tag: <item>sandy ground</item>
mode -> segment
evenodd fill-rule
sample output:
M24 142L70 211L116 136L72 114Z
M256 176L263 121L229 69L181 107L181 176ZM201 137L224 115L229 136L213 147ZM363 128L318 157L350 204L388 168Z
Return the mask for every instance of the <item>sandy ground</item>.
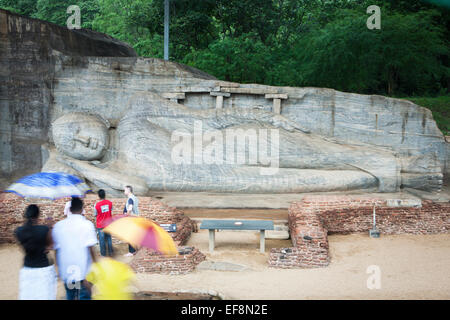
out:
M268 253L263 254L259 253L258 233L233 231L221 231L216 233L216 251L212 254L208 254L208 234L206 230L202 230L192 235L187 245L194 245L207 255L207 260L232 262L250 267L250 271L232 272L201 270L185 275L160 275L138 274L137 290L148 291L202 291L213 290L220 293L227 299L450 299L450 234L416 236L415 235L383 236L378 239L371 239L365 234L329 235L331 263L327 268L311 269L274 269L267 266ZM15 245L1 245L0 250L0 299L16 299L18 287L18 271L21 266L23 255L19 247ZM367 280L371 275L367 273L367 268L373 264L380 268L381 289L367 289ZM266 240L266 248L275 247L286 247L291 245L289 240ZM117 259L126 262L130 260L121 255L126 252L126 247L121 245ZM58 299L64 299L64 290L61 283L58 288Z

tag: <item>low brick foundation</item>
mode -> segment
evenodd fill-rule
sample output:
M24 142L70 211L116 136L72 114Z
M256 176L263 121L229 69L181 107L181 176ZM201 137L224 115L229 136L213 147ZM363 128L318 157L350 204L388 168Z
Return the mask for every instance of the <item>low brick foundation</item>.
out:
M64 219L64 209L65 203L71 199L69 198L52 201L44 200L39 200L35 202L29 202L11 193L0 193L0 243L11 243L16 241L13 233L16 228L24 223L23 215L26 207L30 204L34 203L40 206L41 214L40 223L49 224L49 218L55 223L60 220ZM177 231L170 233L177 245L182 245L186 243L195 227L195 223L176 208L170 207L158 200L148 197L139 197L139 204L140 216L151 219L159 224L168 223L177 225ZM84 205L86 213L86 218L95 223L95 218L93 214L93 206L98 199L97 195L87 195L84 201ZM124 198L113 198L108 200L113 201L113 214L122 214L126 199ZM114 239L115 244L121 241Z
M372 228L373 216L373 207L376 206L376 219L377 229L383 234L425 234L448 233L450 229L450 203L437 203L430 201L421 201L413 199L407 200L389 200L373 197L343 196L305 196L301 202L295 202L290 205L288 218L291 238L294 247L288 248L277 248L270 251L269 266L280 268L305 268L324 267L328 265L330 261L327 233L339 233L344 234L360 232L368 232Z
M173 274L171 275L185 274L194 271L197 265L201 262L205 260L206 256L197 249L193 247L180 247L178 255L169 256L163 255L154 251L143 248L138 251L130 264L130 265L135 272L143 273Z

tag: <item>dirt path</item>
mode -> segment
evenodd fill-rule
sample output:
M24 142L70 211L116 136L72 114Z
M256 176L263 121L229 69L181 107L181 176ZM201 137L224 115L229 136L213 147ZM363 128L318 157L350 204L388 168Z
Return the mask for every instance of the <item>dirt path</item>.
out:
M222 294L228 299L450 299L450 234L416 236L415 235L383 236L379 239L371 239L365 234L343 235L329 235L331 263L327 268L311 269L294 269L288 270L268 268L267 263L267 254L258 253L258 233L221 231L216 234L216 251L212 254L208 253L208 232L203 230L198 233L193 234L188 244L197 247L206 254L208 260L233 262L247 266L252 270L237 272L199 271L185 275L175 276L138 274L137 290L146 291L204 291L213 290ZM17 299L18 271L22 262L22 254L19 247L12 245L2 245L0 249L0 299ZM366 274L367 268L372 265L378 266L381 273L381 289L367 289L367 280L371 274ZM281 240L268 240L266 244L267 248L289 246L291 241ZM64 288L60 285L58 289L58 298L64 299ZM118 259L127 262L127 258L119 254ZM125 247L120 249L122 254L126 251Z

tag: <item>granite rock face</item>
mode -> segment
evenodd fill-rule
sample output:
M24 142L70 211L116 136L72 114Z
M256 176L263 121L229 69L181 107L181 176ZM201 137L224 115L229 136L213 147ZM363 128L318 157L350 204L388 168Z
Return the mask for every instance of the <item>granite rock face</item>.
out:
M1 174L8 179L41 169L71 172L83 177L95 188L101 187L116 192L126 184L133 184L140 195L152 190L238 192L265 193L351 190L355 189L393 192L405 187L434 191L440 190L444 173L450 170L448 145L428 110L405 100L340 92L333 89L280 87L220 81L201 71L176 63L158 59L137 57L129 46L102 34L84 31L71 31L42 21L25 18L0 10L1 122ZM226 137L231 131L237 140L245 138L241 153L247 161L243 163L227 163ZM277 140L276 167L259 157L250 163L253 137L258 140L257 149L263 144L271 148ZM191 163L176 163L173 152L176 148L190 152ZM223 154L217 155L216 140L223 137ZM200 126L202 148L196 148L196 131ZM214 161L206 161L205 149L214 151ZM274 174L260 174L263 168L276 169Z
M136 57L134 50L128 45L108 36L86 30L71 30L43 21L28 18L0 9L0 176L8 180L22 176L28 173L39 171L43 164L41 156L41 145L47 141L50 124L50 110L53 104L53 87L57 61L61 56L70 57L74 68L79 63L83 64L83 56L109 56Z

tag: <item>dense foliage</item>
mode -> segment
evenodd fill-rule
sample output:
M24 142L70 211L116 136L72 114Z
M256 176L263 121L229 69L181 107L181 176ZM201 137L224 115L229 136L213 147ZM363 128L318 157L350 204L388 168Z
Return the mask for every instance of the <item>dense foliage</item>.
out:
M272 85L329 87L345 91L391 95L434 95L448 92L450 70L449 66L450 10L445 1L430 0L251 0L170 0L170 59L193 66L212 74L221 79L247 83L259 83ZM65 25L69 16L66 12L68 5L78 4L81 9L82 27L107 33L132 45L140 56L163 57L163 32L164 0L0 0L0 7L26 15ZM381 8L381 29L368 29L365 22L372 14L366 12L368 6L376 4Z

